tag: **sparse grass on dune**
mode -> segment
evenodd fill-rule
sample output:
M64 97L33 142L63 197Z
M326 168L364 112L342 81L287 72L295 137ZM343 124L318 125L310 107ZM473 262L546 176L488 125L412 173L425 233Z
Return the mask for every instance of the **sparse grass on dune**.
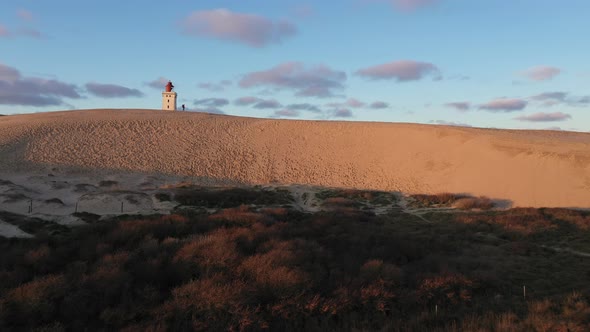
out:
M461 210L471 210L475 209L482 210L489 210L493 208L494 204L491 199L483 196L479 197L474 197L462 194L442 193L432 195L422 194L410 195L410 201L409 206L413 208L420 208L443 207L455 208Z
M0 330L184 330L301 331L381 330L396 331L584 331L590 329L590 259L548 247L578 244L582 247L590 236L589 213L559 209L514 209L505 211L465 212L455 214L431 212L427 214L428 224L398 209L380 216L362 211L367 201L366 195L344 191L321 196L320 201L336 207L333 211L302 213L286 206L284 192L244 188L236 192L184 188L185 203L218 207L210 214L204 209L180 210L169 216L123 216L72 229L50 236L38 236L34 239L0 239ZM229 193L230 198L222 201L223 193Z

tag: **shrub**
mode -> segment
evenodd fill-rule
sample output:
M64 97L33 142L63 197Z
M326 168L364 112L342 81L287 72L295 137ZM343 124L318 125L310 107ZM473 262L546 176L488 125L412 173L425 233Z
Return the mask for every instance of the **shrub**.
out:
M474 209L487 210L492 209L494 206L493 202L488 198L483 196L478 198L474 197L467 197L458 199L452 203L452 207L462 210L470 210Z
M118 183L117 181L107 180L103 180L99 182L99 186L102 187L112 187L118 185Z

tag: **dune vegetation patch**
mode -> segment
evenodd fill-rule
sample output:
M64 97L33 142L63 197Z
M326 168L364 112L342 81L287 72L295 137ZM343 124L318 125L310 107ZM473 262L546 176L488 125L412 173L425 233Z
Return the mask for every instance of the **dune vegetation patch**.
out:
M363 330L462 331L485 330L587 330L590 314L589 258L579 254L590 251L590 213L563 209L518 209L451 213L429 210L425 216L429 223L399 208L378 216L367 209L369 197L358 193L319 194L319 204L338 208L333 210L303 211L296 208L287 192L281 189L245 188L184 188L174 193L185 205L169 215L102 217L88 213L76 213L90 224L51 233L36 220L8 213L0 214L0 219L36 236L29 239L0 239L0 330L84 330L145 330L156 326L162 330L320 331Z

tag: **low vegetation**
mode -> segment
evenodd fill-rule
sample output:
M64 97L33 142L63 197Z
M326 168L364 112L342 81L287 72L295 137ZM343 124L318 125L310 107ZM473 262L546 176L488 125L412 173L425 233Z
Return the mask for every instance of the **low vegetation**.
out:
M432 223L398 210L381 216L362 210L370 199L359 193L324 193L320 200L337 207L332 211L306 213L287 207L290 199L285 192L259 189L208 191L185 187L175 198L186 205L216 207L213 213L206 209L178 210L175 214L163 216L124 216L65 230L51 236L38 235L33 239L0 239L0 330L113 330L282 331L401 330L424 331L587 331L590 326L590 259L578 253L590 250L590 213L560 209L514 209L506 211L484 211L453 214L432 212L425 215Z
M422 194L411 195L409 206L413 208L429 208L434 207L439 208L444 207L453 208L461 210L470 210L474 209L483 210L491 210L494 206L492 200L484 196L478 197L474 197L465 195L448 193L441 193L432 195Z

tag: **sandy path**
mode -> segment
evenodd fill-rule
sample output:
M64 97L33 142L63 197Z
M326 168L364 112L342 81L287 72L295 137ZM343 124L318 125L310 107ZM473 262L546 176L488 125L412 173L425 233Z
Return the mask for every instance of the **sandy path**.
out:
M244 118L184 112L168 113L144 110L91 110L0 117L0 170L48 170L52 168L78 170L90 175L98 171L129 171L195 177L203 184L224 182L239 184L299 184L330 187L346 187L415 193L455 192L511 200L515 206L590 207L590 134L565 132L497 130L408 124L279 120Z

